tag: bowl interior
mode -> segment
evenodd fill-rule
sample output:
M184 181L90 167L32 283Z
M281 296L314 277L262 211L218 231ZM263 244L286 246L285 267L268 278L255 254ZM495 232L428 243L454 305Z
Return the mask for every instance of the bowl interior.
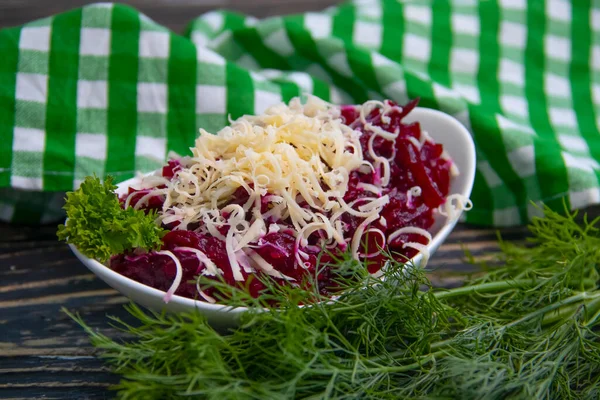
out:
M165 304L163 300L164 292L137 282L121 275L95 260L87 258L71 245L72 251L90 270L112 287L139 304L157 311L165 310L175 312L197 309L205 315L211 324L217 327L227 327L235 325L237 318L244 308L235 308L198 301L178 296L173 296L170 302ZM458 168L460 173L451 183L450 193L459 193L469 198L475 176L475 149L471 136L465 127L455 119L444 113L435 110L423 108L416 108L405 118L405 122L411 122L418 121L423 129L437 142L442 144ZM434 253L455 226L456 220L448 221L447 217L438 214L431 230L433 239L428 246L430 254ZM136 177L118 184L117 193L124 194L130 186L135 187L141 181L140 177ZM417 255L413 260L416 265L420 263L421 255Z

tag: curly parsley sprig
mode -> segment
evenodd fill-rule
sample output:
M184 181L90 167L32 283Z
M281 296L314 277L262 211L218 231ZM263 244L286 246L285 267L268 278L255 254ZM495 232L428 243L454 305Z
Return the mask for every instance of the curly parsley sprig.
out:
M65 207L68 219L65 224L59 226L57 234L58 238L76 246L80 253L105 263L112 255L122 253L127 250L136 249L151 250L160 248L162 239L166 231L155 223L155 215L151 213L147 214L141 210L136 210L130 207L123 209L114 191L116 187L113 183L113 178L108 176L103 183L98 177L87 177L76 191L67 193Z

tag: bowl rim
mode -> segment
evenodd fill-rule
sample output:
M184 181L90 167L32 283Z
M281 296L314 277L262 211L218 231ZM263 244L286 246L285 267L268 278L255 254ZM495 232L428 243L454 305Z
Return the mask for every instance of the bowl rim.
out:
M140 292L147 296L151 296L164 302L163 297L167 292L149 286L120 274L98 260L87 257L80 252L74 245L69 243L71 250L81 262L97 276L111 286L111 282L115 282L133 292ZM428 115L443 119L462 137L467 146L462 155L470 157L472 166L469 170L459 172L468 174L466 178L467 186L464 192L460 194L470 197L472 191L476 169L476 157L475 148L472 136L465 126L454 117L441 111L423 107L416 107L405 118L420 121ZM245 312L249 307L243 306L234 306L219 304L215 304L200 300L192 299L174 294L168 303L164 303L164 306L175 304L190 309L194 309L211 313L227 313L234 315ZM427 248L435 250L443 243L454 228L463 212L462 210L454 220L447 220L433 237L432 241L428 243ZM117 184L117 192L137 179L140 179L140 174ZM419 253L405 263L419 265L423 257L423 253ZM132 299L133 296L114 288L126 297ZM150 175L161 169L159 169L143 175ZM456 159L451 154L451 159Z

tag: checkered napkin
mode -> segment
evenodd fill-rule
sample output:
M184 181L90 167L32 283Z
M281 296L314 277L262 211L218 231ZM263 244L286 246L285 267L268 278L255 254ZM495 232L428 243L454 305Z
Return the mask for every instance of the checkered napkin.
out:
M482 225L504 226L524 223L539 211L530 204L543 202L560 210L565 200L572 209L600 202L600 4L595 1L540 0L456 1L446 2L357 0L325 11L260 20L229 12L211 12L193 20L184 36L176 35L125 5L96 4L0 32L0 215L7 220L36 223L58 220L63 192L76 188L85 176L111 174L120 181L161 166L170 150L187 155L200 127L215 132L227 123L227 116L259 113L270 105L306 92L336 103L360 103L370 99L390 98L401 103L419 95L422 106L440 109L458 118L475 136L478 158L476 181L472 199L475 206L465 220Z

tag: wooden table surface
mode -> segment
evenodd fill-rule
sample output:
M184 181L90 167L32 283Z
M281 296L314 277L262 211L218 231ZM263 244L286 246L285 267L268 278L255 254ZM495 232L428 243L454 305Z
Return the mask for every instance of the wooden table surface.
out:
M61 311L62 306L81 314L91 327L100 328L108 335L117 335L107 324L106 314L125 316L122 306L127 300L94 276L78 261L65 244L56 239L56 226L34 227L20 227L0 224L0 399L32 398L61 399L101 399L114 397L107 388L118 381L94 355L94 351L83 331ZM132 0L131 4L157 21L176 31L181 31L191 18L212 9L226 7L259 17L321 9L337 2L333 0L158 0L149 1ZM464 248L468 249L477 259L486 259L497 250L496 230L459 226L430 262L430 266L437 270L432 276L432 281L449 285L457 281L459 275L475 269L464 259ZM0 0L0 28L16 25L85 4L84 1ZM522 240L525 231L522 227L503 231L504 238L511 240Z
M94 276L75 257L64 243L58 242L55 235L56 227L28 228L0 225L0 321L0 399L33 398L70 399L97 399L112 398L108 386L119 381L94 356L94 351L83 331L61 311L62 306L81 315L92 328L101 328L103 333L114 336L118 333L108 327L106 314L126 317L121 306L128 300ZM464 248L468 248L477 259L488 259L497 249L496 230L459 226L431 260L429 266L438 270L431 276L434 282L450 285L466 272L476 270L464 260ZM503 230L503 237L508 240L521 240L524 236L524 228Z

